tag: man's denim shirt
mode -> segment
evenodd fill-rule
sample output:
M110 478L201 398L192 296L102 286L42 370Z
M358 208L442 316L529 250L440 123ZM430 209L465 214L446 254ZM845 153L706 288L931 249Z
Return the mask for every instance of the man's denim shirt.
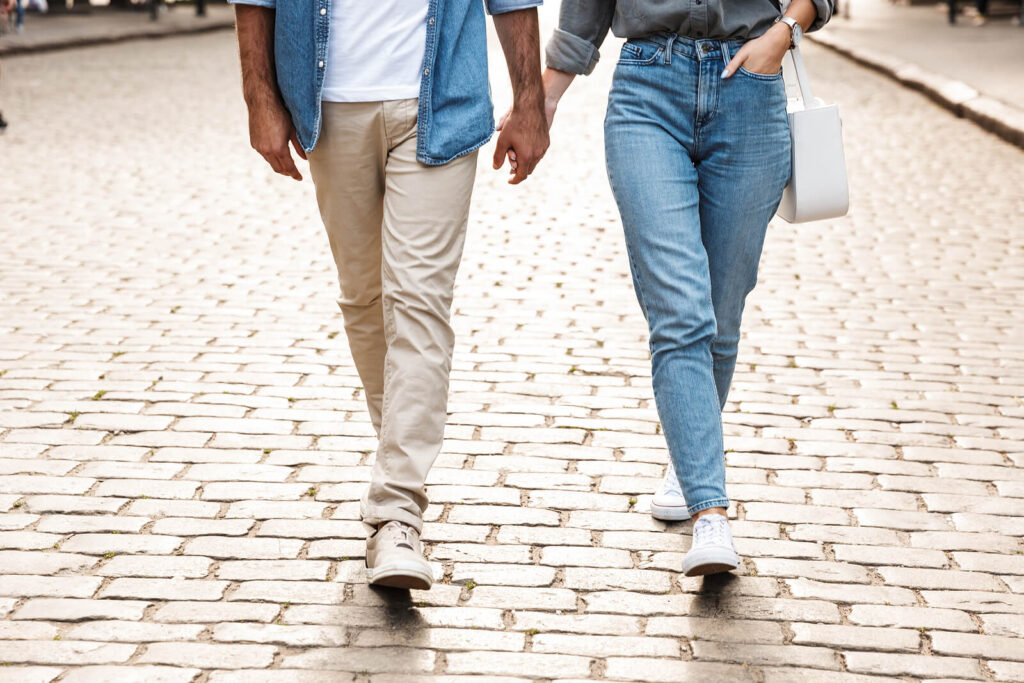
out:
M494 132L494 119L488 79L486 33L484 3L489 14L498 14L539 6L541 0L429 0L426 45L419 98L417 157L422 163L433 165L443 164L483 146ZM321 96L326 65L331 12L330 0L230 0L239 3L275 9L275 60L278 85L294 123L299 141L307 152L313 149L319 137L321 122Z

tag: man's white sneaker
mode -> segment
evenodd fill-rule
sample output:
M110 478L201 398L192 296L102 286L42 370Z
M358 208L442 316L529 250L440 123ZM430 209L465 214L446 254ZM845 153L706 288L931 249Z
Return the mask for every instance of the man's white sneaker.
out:
M678 521L690 519L690 515L677 477L671 460L669 460L665 476L658 490L652 498L650 506L652 517L664 521Z
M369 583L382 586L411 589L430 589L433 579L432 569L423 556L419 535L411 526L398 521L389 521L378 529L372 536L367 539L366 558L367 574Z
M687 576L698 576L730 571L736 569L739 564L739 558L734 545L727 518L718 514L708 514L700 517L694 522L692 544L683 561L682 571Z

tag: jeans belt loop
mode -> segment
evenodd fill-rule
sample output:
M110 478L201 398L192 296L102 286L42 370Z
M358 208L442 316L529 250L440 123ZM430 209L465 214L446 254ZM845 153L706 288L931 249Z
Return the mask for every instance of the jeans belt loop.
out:
M727 65L731 60L731 54L729 48L728 41L724 41L726 40L720 42L723 59L724 64Z
M666 52L664 60L664 64L671 64L674 43L678 36L673 33L668 37L666 45Z

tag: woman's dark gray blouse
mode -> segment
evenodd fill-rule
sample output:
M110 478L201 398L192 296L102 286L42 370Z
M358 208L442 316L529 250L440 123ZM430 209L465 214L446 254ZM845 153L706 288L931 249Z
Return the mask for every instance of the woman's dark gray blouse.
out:
M665 31L696 39L730 40L754 38L764 33L781 14L779 0L562 0L558 27L546 48L546 66L562 71L578 74L589 74L597 63L599 48L610 28L616 36L630 39ZM809 30L820 28L830 19L836 0L813 0L818 16Z

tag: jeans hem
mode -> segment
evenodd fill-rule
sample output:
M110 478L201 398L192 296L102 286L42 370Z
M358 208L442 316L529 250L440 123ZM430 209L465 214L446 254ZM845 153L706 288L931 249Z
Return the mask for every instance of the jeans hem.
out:
M728 509L730 502L727 498L719 498L706 501L687 507L688 513L692 516L698 512L711 508L715 508L718 507Z

